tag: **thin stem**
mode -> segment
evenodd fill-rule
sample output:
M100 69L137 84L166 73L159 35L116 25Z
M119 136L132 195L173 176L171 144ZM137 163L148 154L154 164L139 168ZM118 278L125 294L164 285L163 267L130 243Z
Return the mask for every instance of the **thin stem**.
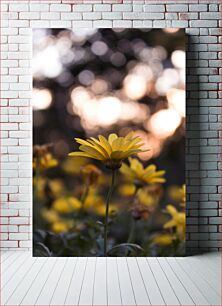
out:
M131 225L130 232L127 242L129 243L133 243L134 241L135 230L136 222L134 218L132 218L132 219Z
M89 192L89 184L86 184L85 187L85 189L81 197L81 212L83 212L84 205Z
M108 225L109 209L110 200L113 192L114 186L115 181L116 171L114 168L112 171L112 179L110 187L107 195L106 202L106 213L105 217L104 234L104 256L107 256L107 237Z

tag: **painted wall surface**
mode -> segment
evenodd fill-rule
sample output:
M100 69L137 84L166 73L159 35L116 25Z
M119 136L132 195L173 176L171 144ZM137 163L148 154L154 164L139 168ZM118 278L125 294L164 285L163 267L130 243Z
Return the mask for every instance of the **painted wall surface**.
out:
M31 70L32 46L32 28L44 28L113 27L152 27L156 28L169 27L185 27L187 35L187 155L186 161L187 183L187 253L210 250L216 250L220 248L222 235L220 202L222 189L221 182L220 140L221 120L221 61L222 57L221 46L221 12L222 6L219 0L166 1L156 0L84 0L80 1L76 0L33 0L21 1L1 1L1 216L0 221L1 237L1 248L14 250L30 248L32 243L31 224L31 173L31 139L32 135L31 106L32 75Z

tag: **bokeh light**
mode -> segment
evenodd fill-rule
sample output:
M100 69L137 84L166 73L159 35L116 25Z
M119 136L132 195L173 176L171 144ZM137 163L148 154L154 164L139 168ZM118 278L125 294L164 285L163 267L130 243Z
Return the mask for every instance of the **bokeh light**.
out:
M34 110L43 110L49 108L52 102L52 96L51 92L47 89L38 89L34 88L32 92L32 105Z

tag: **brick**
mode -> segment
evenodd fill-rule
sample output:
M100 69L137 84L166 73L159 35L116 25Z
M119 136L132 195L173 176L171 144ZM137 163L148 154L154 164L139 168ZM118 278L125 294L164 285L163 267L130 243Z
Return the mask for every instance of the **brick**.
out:
M87 13L83 13L83 19L92 20L94 20L101 19L101 15L102 16L100 12L89 12ZM110 14L108 13L103 13L106 14Z
M111 4L94 4L93 7L93 11L98 12L96 11L102 12L106 12L111 11Z
M61 13L61 19L64 20L81 20L82 18L82 14L80 13L74 12L70 12L72 13ZM55 20L58 18L54 18Z
M28 238L29 238L27 233L10 233L9 235L9 239L12 240L28 240Z
M96 20L93 22L93 26L97 28L107 28L105 27L109 28L112 28L112 21L110 20Z
M216 19L220 20L221 16L221 14L219 11L218 13L214 12L201 12L200 15L200 19L210 20L208 19L216 20Z
M73 11L86 12L91 12L93 7L92 8L92 4L77 4L73 6Z
M154 20L159 19L164 19L164 14L162 13L150 13L144 12L140 13L139 11L139 13L135 12L123 12L123 19L149 19L153 20L154 18Z
M128 20L114 20L113 22L113 26L119 28L117 27L122 28L131 28L132 26L132 21Z
M123 12L127 12L132 11L132 5L130 4L113 4L112 7L112 11Z
M0 244L1 248L9 248L13 247L17 248L18 246L18 241L1 241Z
M192 20L190 21L189 22L191 27L201 27L199 28L203 27L205 28L207 27L211 28L212 27L217 27L217 21L215 20Z
M12 11L21 12L21 11L24 12L29 10L29 5L24 3L25 4L20 3L22 4L17 3L15 4L9 4L9 12L14 12Z
M178 4L174 4L170 5L166 5L166 10L169 12L187 12L188 10L188 5Z
M193 11L197 12L196 11L200 12L203 11L207 11L207 4L189 4L189 11Z
M50 7L50 11L61 12L66 12L71 11L71 5L67 4L51 4Z
M104 12L106 13L102 13L102 19L110 19L114 20L117 19L122 19L123 17L121 12Z

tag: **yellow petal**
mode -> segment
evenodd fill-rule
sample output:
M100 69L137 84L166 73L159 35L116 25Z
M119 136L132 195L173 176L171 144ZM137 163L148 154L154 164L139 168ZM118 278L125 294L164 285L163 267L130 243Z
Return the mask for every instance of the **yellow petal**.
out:
M104 136L100 135L99 136L99 140L101 144L105 149L108 153L109 155L109 157L112 151L112 149L108 141Z
M172 205L167 205L166 208L167 212L171 215L174 216L178 215L176 214L178 213L176 208Z
M129 166L124 163L123 163L120 169L120 172L128 177L134 177L134 173L133 172L130 168Z
M134 136L134 131L132 131L128 133L125 137L127 139L132 139Z
M91 141L94 141L95 145L99 146L99 147L103 152L108 159L110 156L105 147L103 146L102 145L100 141L93 137L89 137L93 140Z
M176 226L176 224L175 220L172 220L168 221L168 222L164 224L164 229L171 228Z
M100 148L102 147L100 147L95 143L91 140L87 140L87 141L84 140L79 138L75 138L76 142L80 143L81 145L85 145L93 148L100 152L104 157L109 157L106 155L107 154L103 152L105 151Z
M123 156L123 152L121 151L113 151L111 154L111 159L120 160L124 157L121 156Z
M122 151L122 146L124 142L124 138L122 137L120 137L116 139L112 142L112 150L115 151Z
M131 150L127 150L129 151L124 152L123 158L126 158L140 152L142 151L139 149L134 149L136 150L133 149Z
M145 168L145 172L144 177L149 176L156 171L156 166L153 164L150 165Z
M81 150L92 156L94 158L100 160L104 160L104 156L97 150L96 149L89 146L82 145L78 148Z
M87 157L92 158L92 156L84 152L83 152L75 151L77 152L72 152L67 155L72 157L74 156L79 157Z
M92 148L94 148L98 151L103 155L105 159L108 158L109 158L109 156L105 149L100 145L96 143L92 140L88 140L88 143L89 141L92 145Z
M138 173L142 174L144 170L143 167L142 163L140 163L137 159L133 158L129 158L130 164L130 165L132 169L133 170L137 173Z
M109 144L112 146L113 141L119 137L114 133L113 133L109 135L108 140Z

